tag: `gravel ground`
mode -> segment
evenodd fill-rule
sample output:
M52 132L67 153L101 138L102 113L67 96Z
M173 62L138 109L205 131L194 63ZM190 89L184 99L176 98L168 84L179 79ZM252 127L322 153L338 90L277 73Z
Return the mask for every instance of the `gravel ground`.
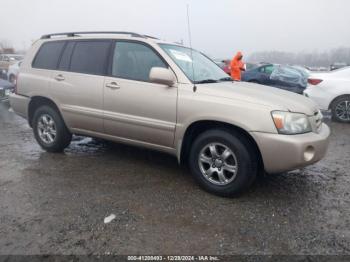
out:
M331 127L332 133L329 151L324 160L307 168L258 180L249 191L238 198L229 199L217 197L199 189L187 171L179 167L175 158L164 154L127 146L102 142L82 137L76 137L69 148L62 154L53 154L45 152L38 146L26 121L11 113L3 103L0 107L0 254L199 254L350 254L350 125L328 122ZM104 218L114 213L116 218L108 224L104 224Z

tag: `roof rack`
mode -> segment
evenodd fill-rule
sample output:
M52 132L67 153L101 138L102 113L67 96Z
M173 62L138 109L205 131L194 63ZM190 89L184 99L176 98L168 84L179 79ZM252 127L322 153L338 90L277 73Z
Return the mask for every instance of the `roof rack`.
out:
M153 36L147 35L143 35L143 37L154 39L159 40L159 38Z
M59 33L47 34L42 36L41 39L49 39L53 36L64 36L71 37L78 36L84 34L123 34L130 35L134 37L139 37L146 38L144 37L151 38L157 39L154 37L149 36L138 34L138 33L122 31L87 31L83 32L71 32Z

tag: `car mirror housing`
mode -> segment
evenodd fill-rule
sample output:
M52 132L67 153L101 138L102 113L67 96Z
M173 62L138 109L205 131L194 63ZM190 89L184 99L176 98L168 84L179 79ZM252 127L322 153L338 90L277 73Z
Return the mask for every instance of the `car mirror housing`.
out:
M176 82L176 78L174 74L170 69L166 68L157 67L153 67L150 72L149 77L150 81L154 83L162 84L166 85L170 87L174 85Z

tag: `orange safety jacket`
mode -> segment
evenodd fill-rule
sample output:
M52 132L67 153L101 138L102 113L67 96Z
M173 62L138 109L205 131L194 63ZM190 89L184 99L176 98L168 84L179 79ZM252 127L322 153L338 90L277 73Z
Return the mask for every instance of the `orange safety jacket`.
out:
M244 64L240 58L243 56L241 52L237 52L237 53L233 59L232 58L231 65L231 77L235 80L241 81L241 71L245 71Z

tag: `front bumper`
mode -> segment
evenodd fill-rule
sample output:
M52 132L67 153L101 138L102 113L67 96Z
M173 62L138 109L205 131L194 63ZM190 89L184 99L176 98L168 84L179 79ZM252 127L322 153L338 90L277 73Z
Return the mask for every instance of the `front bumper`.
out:
M265 170L268 173L279 173L293 170L307 166L317 162L325 156L329 142L330 130L328 126L323 123L318 133L313 132L299 135L286 135L266 133L256 132L251 132L251 134L254 138L261 152Z

